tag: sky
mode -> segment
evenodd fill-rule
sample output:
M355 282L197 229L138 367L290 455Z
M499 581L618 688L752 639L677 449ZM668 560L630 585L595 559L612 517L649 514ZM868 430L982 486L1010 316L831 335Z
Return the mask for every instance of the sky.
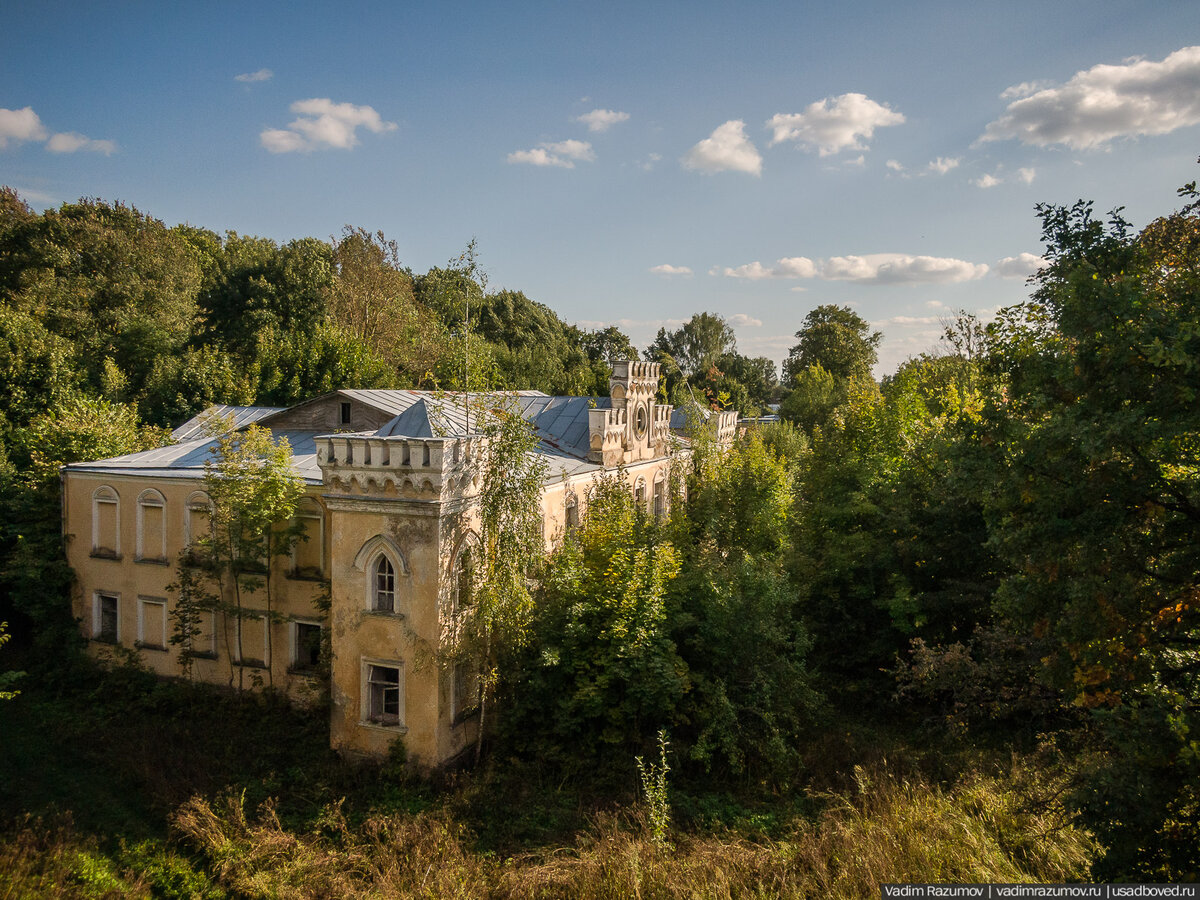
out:
M848 305L883 334L878 375L935 346L942 319L960 309L986 316L1029 295L1027 280L1044 250L1035 205L1091 200L1102 213L1118 206L1137 228L1178 207L1175 188L1198 177L1200 149L1200 4L1194 1L1010 0L1003 2L668 2L252 3L78 2L7 0L0 8L0 178L38 210L87 196L125 202L166 221L273 238L334 237L347 225L383 231L415 273L446 264L474 237L490 289L517 289L585 328L619 325L640 349L700 311L717 313L734 325L741 353L783 360L808 311L822 304Z

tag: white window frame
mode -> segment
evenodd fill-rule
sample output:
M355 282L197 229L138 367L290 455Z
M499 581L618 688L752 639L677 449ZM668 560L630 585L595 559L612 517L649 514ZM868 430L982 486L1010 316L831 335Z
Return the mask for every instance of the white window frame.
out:
M364 543L356 555L352 566L363 575L362 586L363 609L374 614L404 618L407 603L411 602L411 572L402 553L393 540L383 535L376 535ZM376 578L380 557L385 557L391 566L394 578L393 611L377 609Z
M145 562L167 563L166 551L167 507L165 497L156 489L146 489L137 497L136 528L136 549L135 560ZM144 510L149 507L161 508L159 547L147 547L145 533L145 514ZM148 551L159 551L152 556Z
M307 674L314 673L317 667L308 665L307 660L301 665L301 655L303 648L300 639L300 626L309 626L316 627L321 633L318 638L323 640L323 633L324 625L320 621L307 619L294 619L289 622L289 667L291 671L301 674Z
M94 640L105 643L120 644L122 619L120 593L106 590L96 590L93 594L93 629L92 636ZM115 603L116 615L116 625L114 634L111 642L102 636L102 602L104 598L112 599Z
M138 611L137 640L139 648L164 651L168 649L167 632L167 623L168 617L167 602L165 598L138 595ZM161 606L162 620L161 634L152 636L159 639L156 643L147 639L145 616L145 610L148 605Z
M360 726L379 729L395 733L407 733L405 702L405 667L402 661L362 657L361 665ZM377 667L384 669L394 670L398 673L397 682L398 693L397 716L398 721L393 724L372 720L372 669Z
M102 485L95 490L92 495L92 555L108 556L107 552L100 553L111 549L115 559L121 559L121 529L120 496L116 489L108 485ZM114 505L114 544L112 548L102 547L99 541L100 521L100 506L102 505Z
M381 552L374 557L368 573L370 611L391 615L397 615L397 567L388 554ZM390 594L390 607L383 607L380 602L382 597ZM390 589L381 588L381 581L385 578L390 578ZM385 563L390 571L385 573L380 570Z

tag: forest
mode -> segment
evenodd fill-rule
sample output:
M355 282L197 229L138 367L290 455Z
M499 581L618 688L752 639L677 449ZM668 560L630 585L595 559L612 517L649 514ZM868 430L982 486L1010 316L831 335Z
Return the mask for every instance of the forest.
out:
M473 242L444 266L416 275L385 235L347 226L338 238L277 241L165 224L128 206L89 199L36 213L8 188L0 203L0 622L0 897L876 896L880 881L1200 881L1200 195L1194 182L1179 189L1179 207L1141 229L1088 203L1040 207L1045 265L1030 281L1028 299L984 322L964 312L947 319L940 344L876 381L878 333L849 307L817 306L800 321L785 368L739 354L730 325L706 311L639 352L618 329L580 330L517 290L490 291ZM533 572L529 621L499 657L498 724L476 766L423 779L407 769L402 746L381 766L347 762L330 753L322 711L293 708L270 692L246 696L151 677L135 660L103 670L85 655L71 614L59 510L59 466L163 444L171 427L213 403L287 405L339 387L528 388L580 396L606 393L610 360L639 357L663 363L665 400L759 413L778 401L783 422L747 430L726 453L698 440L679 472L688 500L655 522L621 489L602 490L580 526Z

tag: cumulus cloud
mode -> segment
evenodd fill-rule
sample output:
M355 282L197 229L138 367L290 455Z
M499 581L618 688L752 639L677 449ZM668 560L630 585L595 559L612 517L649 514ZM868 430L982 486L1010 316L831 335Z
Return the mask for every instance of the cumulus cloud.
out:
M644 171L651 171L654 167L663 157L657 153L649 153L644 161L637 164Z
M762 157L754 145L745 135L745 123L741 120L730 120L714 130L710 136L696 144L682 160L684 167L708 174L724 171L738 171L760 176L762 168Z
M1027 185L1032 183L1036 176L1036 169L1029 167L1018 168L1016 175L1016 178L1023 183Z
M760 319L754 318L746 314L738 313L728 318L728 323L736 327L761 327L763 323Z
M347 103L335 103L327 98L313 98L292 103L289 109L299 116L284 129L266 129L259 135L262 146L272 153L303 152L329 148L349 149L359 144L357 133L360 126L374 133L383 133L397 129L396 123L384 121L376 110L370 106Z
M611 126L628 120L631 116L625 112L597 108L586 114L580 116L575 120L587 125L589 131L597 133L607 131Z
M981 188L986 189L996 186L1002 183L1000 178L992 174L985 174L980 177L972 180L972 183Z
M27 141L40 141L46 139L46 131L40 120L39 116L29 106L21 109L15 110L0 108L0 149L8 146L9 141L16 143Z
M1101 146L1116 138L1169 133L1179 128L1200 123L1200 46L1185 47L1156 62L1135 58L1118 65L1098 65L1075 74L1066 84L1050 87L1028 84L1007 89L1001 98L1020 97L1009 104L1003 116L987 125L981 141L1017 139L1026 144L1040 146L1063 144L1076 150Z
M985 264L976 264L958 259L890 253L843 256L814 261L806 257L783 258L770 268L757 261L733 268L714 267L709 274L752 280L798 278L816 278L824 280L879 284L954 283L978 279L984 276L990 268Z
M507 162L515 164L527 164L544 167L574 168L576 162L590 162L596 159L590 143L576 140L567 140L560 142L543 142L533 149L514 151L508 155Z
M689 277L693 275L693 271L689 267L683 266L675 266L668 264L663 264L652 267L648 270L652 273L667 276L682 276Z
M816 266L812 260L806 257L780 258L773 267L767 267L756 261L733 268L727 267L713 267L708 274L752 280L798 278L811 278L817 275Z
M1017 256L1003 258L996 263L995 270L998 276L1005 278L1026 278L1034 274L1046 264L1044 259L1031 253L1023 252Z
M91 139L79 133L70 132L54 134L46 144L47 150L57 153L73 153L79 151L84 151L102 153L107 156L116 151L116 143L110 140L101 140Z
M927 172L944 175L958 166L960 161L959 158L948 158L939 157L927 164Z
M898 173L902 173L905 171L905 167L898 161L893 159L888 159L885 164L888 169Z
M772 131L771 146L786 141L795 141L810 149L816 149L822 157L846 150L862 151L868 149L866 142L872 138L876 128L902 124L906 120L902 114L859 93L848 93L810 104L802 114L775 114L766 124Z
M239 82L246 83L262 82L271 79L274 74L272 70L267 68L263 68L253 72L236 75L234 80Z

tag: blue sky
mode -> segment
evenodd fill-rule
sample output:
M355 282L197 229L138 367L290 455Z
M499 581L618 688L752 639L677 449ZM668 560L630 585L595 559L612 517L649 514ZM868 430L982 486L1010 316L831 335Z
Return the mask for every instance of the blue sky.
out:
M940 317L959 307L985 314L1028 295L1024 279L1042 249L1033 205L1092 199L1102 211L1121 204L1138 227L1175 207L1174 188L1197 177L1200 125L1200 3L1186 2L664 3L63 3L10 0L0 8L0 177L39 208L86 196L125 201L164 220L277 238L331 237L348 224L386 232L415 272L445 263L475 237L492 287L513 287L587 327L617 323L641 346L698 311L718 312L735 324L741 352L783 359L807 311L822 303L849 304L884 333L879 373L934 345Z

